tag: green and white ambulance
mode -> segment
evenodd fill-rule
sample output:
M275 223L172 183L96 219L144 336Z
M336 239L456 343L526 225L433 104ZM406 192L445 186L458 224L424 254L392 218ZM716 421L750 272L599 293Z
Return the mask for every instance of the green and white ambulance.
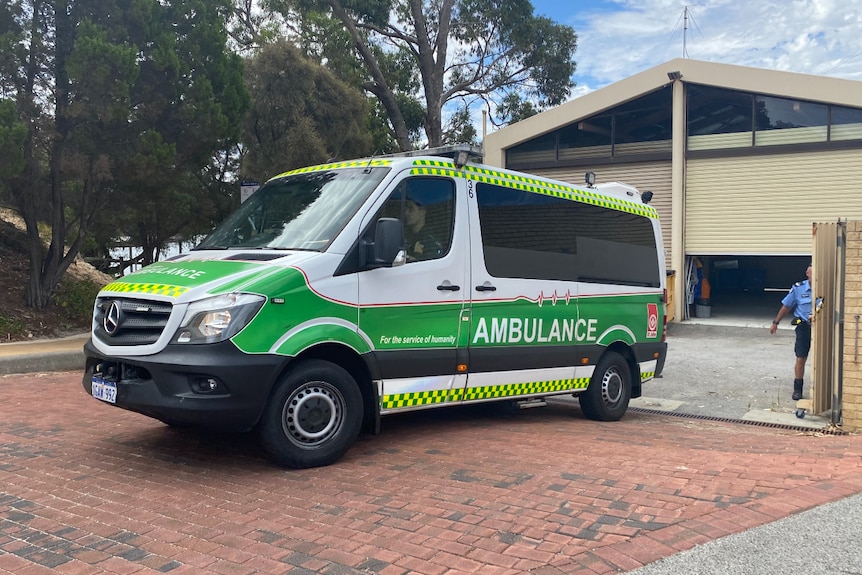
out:
M271 178L192 251L141 269L106 286L95 301L92 335L85 347L84 389L96 399L176 425L193 425L235 430L258 429L263 445L277 464L297 468L327 465L341 458L363 429L378 432L382 416L410 411L505 400L534 404L551 395L576 395L585 417L604 421L621 419L631 398L641 396L642 383L661 374L666 355L665 262L657 213L634 188L618 183L580 186L471 163L464 149L454 148L451 157L440 155L381 157L306 167Z

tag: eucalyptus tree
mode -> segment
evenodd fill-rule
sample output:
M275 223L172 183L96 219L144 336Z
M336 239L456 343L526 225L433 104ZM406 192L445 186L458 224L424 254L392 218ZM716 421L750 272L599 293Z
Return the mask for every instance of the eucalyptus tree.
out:
M386 113L393 136L402 150L416 146L416 126L410 122L420 110L425 143L433 146L476 135L463 125L471 121L470 111L477 103L489 109L492 122L501 123L530 113L531 107L538 109L559 104L567 98L573 85L577 36L572 28L535 14L530 0L264 0L264 7L283 14L296 13L302 17L297 40L307 51L319 51L320 60L343 74L354 74L360 69L362 87L376 98Z
M206 218L209 204L203 179L216 151L235 141L248 100L242 81L242 60L227 50L225 24L231 8L230 0L0 0L0 98L15 108L11 118L0 118L10 133L24 130L21 169L0 171L0 189L19 212L27 225L30 266L26 298L29 306L44 307L66 269L77 256L87 237L126 234L153 253L166 239ZM40 236L40 223L51 231L47 241Z
M253 179L264 179L281 171L336 159L345 159L373 153L371 136L367 125L368 103L361 90L338 79L328 70L305 56L289 42L282 40L265 45L246 62L246 86L252 97L252 104L245 121L243 141L243 175Z

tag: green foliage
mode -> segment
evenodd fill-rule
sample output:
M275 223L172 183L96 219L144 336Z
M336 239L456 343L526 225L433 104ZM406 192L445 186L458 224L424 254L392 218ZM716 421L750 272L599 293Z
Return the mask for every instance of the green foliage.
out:
M535 15L531 0L456 0L448 2L433 0L270 0L266 5L285 14L296 11L301 19L299 42L323 61L334 63L333 70L344 78L359 76L364 89L376 98L386 112L392 137L402 149L412 148L422 141L433 147L447 141L475 141L475 129L469 130L463 114L475 105L490 106L492 123L503 123L515 115L522 117L531 112L526 105L514 109L502 102L508 94L518 93L536 109L559 104L567 98L573 85L577 36L572 28ZM334 34L337 42L322 40L328 32L336 29L340 23L342 31ZM350 49L354 63L347 62L345 47ZM417 108L421 111L421 125L415 122Z
M20 338L24 333L26 327L22 321L16 318L8 316L0 309L0 340L7 338L15 340Z
M207 176L230 177L227 170L212 168L224 150L235 148L249 99L243 83L243 61L227 48L226 20L232 8L231 0L67 0L60 2L37 0L0 0L0 98L16 102L12 112L7 104L0 105L0 189L12 199L31 231L30 253L37 254L25 299L31 306L44 307L65 270L85 243L102 251L119 236L128 237L154 255L171 237L208 231L220 198L210 198L210 191L220 187L204 180ZM42 220L51 229L48 247L37 245L35 230Z
M19 121L15 103L9 100L0 100L0 158L4 158L0 165L0 182L9 178L19 176L23 171L26 165L24 154L24 145L27 135L27 125Z
M82 318L92 316L94 303L98 293L102 286L89 280L74 280L66 278L62 281L53 296L53 303L61 312L61 317L68 321L80 320Z
M506 95L502 100L497 110L497 114L501 121L506 124L511 124L522 120L532 116L538 113L536 107L532 102L522 99L521 95L513 92Z
M460 144L464 143L478 145L477 132L473 124L471 114L469 108L465 106L456 112L451 116L445 138L444 143L449 144Z
M255 96L245 124L245 155L243 159L243 174L260 182L282 171L325 161L334 158L351 158L371 153L371 138L366 128L367 104L361 92L339 80L325 68L307 58L297 49L283 40L265 46L246 64L246 88Z

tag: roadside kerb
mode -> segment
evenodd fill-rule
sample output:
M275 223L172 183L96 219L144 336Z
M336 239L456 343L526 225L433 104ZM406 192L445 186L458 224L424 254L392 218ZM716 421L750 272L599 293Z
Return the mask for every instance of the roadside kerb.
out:
M83 369L85 362L83 347L89 336L88 334L78 334L73 336L51 339L44 339L0 344L0 375L19 373L78 370Z

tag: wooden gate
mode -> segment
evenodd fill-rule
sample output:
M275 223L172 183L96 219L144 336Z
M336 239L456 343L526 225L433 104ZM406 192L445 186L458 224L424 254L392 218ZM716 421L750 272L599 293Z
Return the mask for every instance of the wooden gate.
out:
M813 228L813 247L812 302L814 317L812 327L811 400L801 400L799 407L809 409L815 414L831 413L832 424L841 424L841 415L843 364L843 341L846 240L846 222L839 221L835 223L814 223Z

